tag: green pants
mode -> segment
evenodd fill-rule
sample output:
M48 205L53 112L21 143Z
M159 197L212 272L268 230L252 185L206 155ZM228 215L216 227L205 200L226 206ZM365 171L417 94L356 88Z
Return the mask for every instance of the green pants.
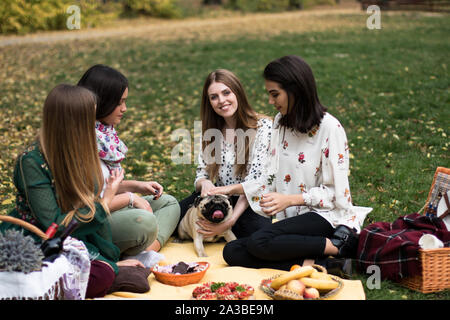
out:
M177 200L172 195L163 194L158 200L154 200L152 195L142 197L149 202L152 209L153 213L147 211L142 209L126 207L111 213L110 220L113 241L115 245L120 248L121 254L129 256L137 255L144 250L156 240L160 243L163 248L176 227L180 216L180 208Z

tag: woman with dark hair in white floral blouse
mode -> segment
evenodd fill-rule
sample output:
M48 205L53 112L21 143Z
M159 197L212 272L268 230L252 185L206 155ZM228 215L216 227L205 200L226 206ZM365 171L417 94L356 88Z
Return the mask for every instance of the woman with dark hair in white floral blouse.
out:
M252 181L211 189L209 194L245 194L253 210L264 216L275 216L279 221L245 238L232 241L225 246L223 255L228 264L257 268L289 269L292 264L311 264L314 259L328 267L330 261L327 257L332 256L344 259L355 257L358 243L358 234L365 218L372 208L353 206L348 178L349 170L349 148L344 128L337 119L327 112L327 108L320 103L312 70L304 60L297 56L286 56L268 63L264 71L265 86L269 96L269 101L279 112L274 120L270 145L269 160L262 176Z

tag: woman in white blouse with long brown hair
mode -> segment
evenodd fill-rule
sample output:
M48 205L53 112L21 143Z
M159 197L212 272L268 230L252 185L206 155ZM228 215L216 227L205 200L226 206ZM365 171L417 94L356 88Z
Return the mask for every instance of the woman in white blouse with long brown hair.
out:
M201 107L202 133L202 148L199 154L196 176L194 183L195 189L193 194L180 201L181 215L181 220L196 198L207 196L208 191L217 186L223 186L251 181L260 177L266 164L272 124L272 119L255 111L251 106L248 100L244 89L238 77L231 71L224 69L217 69L206 77L203 89ZM232 217L219 224L214 224L204 220L199 222L200 228L198 232L208 236L214 236L222 233L230 227L237 238L245 237L271 223L270 219L254 213L244 194L230 198L233 209Z
M338 120L328 113L326 108L320 103L312 70L304 60L297 56L286 56L268 63L264 71L265 86L269 96L269 101L279 112L274 120L267 166L260 178L242 183L211 189L208 194L245 194L253 210L261 215L275 217L278 221L246 238L233 241L227 244L223 253L225 261L230 265L237 265L246 267L288 269L294 264L309 264L315 261L326 266L330 266L329 256L341 258L354 258L357 250L358 234L366 216L372 209L353 206L348 179L349 169L349 151L347 139L344 129Z

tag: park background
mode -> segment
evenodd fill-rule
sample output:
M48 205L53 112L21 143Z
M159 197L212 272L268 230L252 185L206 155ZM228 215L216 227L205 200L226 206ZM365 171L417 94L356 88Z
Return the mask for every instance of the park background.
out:
M293 0L224 0L221 5L204 5L201 0L58 1L54 0L38 1L14 0L0 3L0 214L7 214L15 205L15 188L12 180L15 158L36 135L40 125L43 102L49 91L58 83L76 84L86 69L99 62L118 69L128 77L130 84L126 115L116 130L130 149L123 166L128 179L154 180L162 184L166 192L181 200L192 192L195 167L192 148L192 164L175 165L171 159L171 152L178 142L171 140L171 133L181 128L191 131L193 137L194 121L200 119L199 112L202 87L206 75L219 67L234 71L242 81L252 105L259 112L274 116L276 111L267 101L262 74L263 67L273 59L289 54L295 54L304 58L314 71L321 101L344 126L349 140L351 159L350 185L354 204L374 208L365 225L377 221L393 222L398 217L419 211L425 202L437 166L450 167L449 147L450 25L448 13L410 10L380 10L381 29L369 28L367 21L372 14L362 9L361 3L351 0ZM367 274L355 274L352 279L362 279L367 299L450 299L450 292L423 294L408 290L389 281L383 281L380 289L369 290L366 286ZM81 29L68 30L66 24L69 14L65 10L71 3L81 7Z

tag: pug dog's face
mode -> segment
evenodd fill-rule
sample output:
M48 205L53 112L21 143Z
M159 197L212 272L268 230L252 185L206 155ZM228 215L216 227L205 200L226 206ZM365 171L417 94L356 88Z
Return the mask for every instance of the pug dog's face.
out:
M195 202L194 205L198 208L198 212L207 220L214 223L219 223L223 221L227 216L229 212L232 207L227 196L223 195L214 195L201 198L203 197L198 197Z

